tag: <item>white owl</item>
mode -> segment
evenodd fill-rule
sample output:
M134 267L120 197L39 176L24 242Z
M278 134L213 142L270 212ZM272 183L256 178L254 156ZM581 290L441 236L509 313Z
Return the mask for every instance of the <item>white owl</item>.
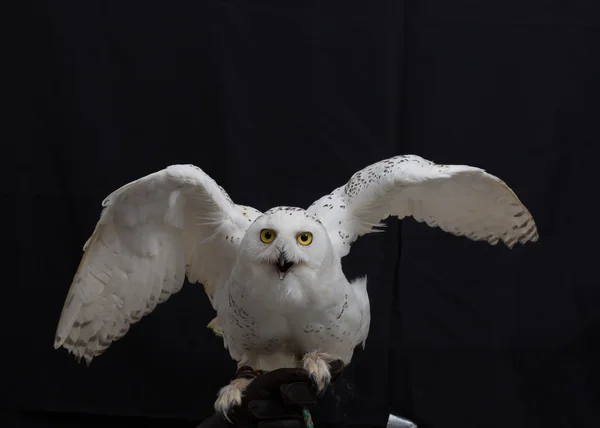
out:
M84 254L66 299L56 333L54 348L63 347L89 363L128 331L129 327L181 289L186 275L190 283L201 282L217 314L209 326L222 337L226 348L239 367L248 366L256 370L271 370L283 367L304 367L321 390L325 388L330 378L328 363L337 359L349 364L356 346L365 344L369 330L370 310L365 277L350 282L342 272L341 259L349 252L351 244L361 235L381 230L381 221L389 216L408 217L453 234L495 244L502 240L508 247L539 239L535 223L527 209L503 181L479 168L457 165L439 165L414 155L394 157L374 164L358 172L344 185L313 203L307 210L289 207L276 207L262 214L251 207L236 205L222 188L199 168L192 165L174 165L125 185L108 196L103 203L104 209L92 235L84 247ZM234 406L240 404L243 390L251 380L238 379L221 389L214 407L225 415Z

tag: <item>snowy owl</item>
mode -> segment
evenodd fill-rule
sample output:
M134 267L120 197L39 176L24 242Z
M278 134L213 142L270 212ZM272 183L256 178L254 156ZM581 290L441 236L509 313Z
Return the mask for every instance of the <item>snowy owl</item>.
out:
M390 216L401 218L411 216L417 221L475 241L484 240L493 245L502 240L508 247L539 239L535 223L527 209L503 181L479 168L461 165L439 165L415 155L404 155L377 162L354 174L347 183L313 203L308 209L279 206L262 213L252 207L234 204L224 189L198 167L191 165L174 165L136 180L116 190L103 201L103 210L93 233L83 248L83 256L66 298L56 332L54 348L64 347L79 359L84 358L88 364L128 331L129 327L181 289L185 275L190 283L201 283L216 313L209 325L221 338L238 367L247 366L257 371L289 367L304 367L321 391L330 381L329 363L337 359L348 365L357 346L365 346L370 324L370 310L365 277L349 281L342 271L341 259L348 254L352 243L361 235L383 230L381 221ZM251 380L237 378L218 392L215 409L225 415L240 402L244 390Z

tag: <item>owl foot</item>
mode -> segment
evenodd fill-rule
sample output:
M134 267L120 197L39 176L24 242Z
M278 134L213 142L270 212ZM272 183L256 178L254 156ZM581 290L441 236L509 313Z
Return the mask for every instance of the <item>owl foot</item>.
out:
M327 361L333 360L328 354L317 352L309 352L303 358L303 368L309 373L309 377L315 385L319 394L322 394L330 383L331 379L330 367Z
M229 423L232 423L229 416L230 411L235 407L241 405L242 401L242 395L247 386L248 386L253 379L243 378L239 378L230 382L230 384L220 389L217 400L215 401L214 406L216 412L221 414Z

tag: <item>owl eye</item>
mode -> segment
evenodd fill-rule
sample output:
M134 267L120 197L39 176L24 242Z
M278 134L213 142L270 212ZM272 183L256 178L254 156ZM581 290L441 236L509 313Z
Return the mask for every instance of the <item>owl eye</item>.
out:
M262 242L267 244L270 243L274 240L276 235L274 231L270 229L262 229L260 235L260 239Z
M313 236L311 232L302 232L297 235L297 240L300 244L305 246L310 245L313 239Z

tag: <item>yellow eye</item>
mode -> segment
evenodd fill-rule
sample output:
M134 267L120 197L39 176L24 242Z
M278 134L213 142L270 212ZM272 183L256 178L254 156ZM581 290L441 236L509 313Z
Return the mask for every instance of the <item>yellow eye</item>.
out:
M311 244L313 239L313 236L311 232L302 232L297 235L297 241L302 245L306 246Z
M276 235L274 231L270 229L262 229L260 235L260 239L262 242L267 244L270 243L274 240Z

